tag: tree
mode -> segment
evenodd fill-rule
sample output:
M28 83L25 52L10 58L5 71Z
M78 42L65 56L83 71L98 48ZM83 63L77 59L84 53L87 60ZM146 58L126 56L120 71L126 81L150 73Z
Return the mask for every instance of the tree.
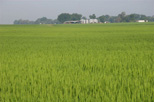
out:
M65 23L63 22L67 21L71 20L71 15L68 13L63 13L59 15L57 19L62 23Z
M49 23L48 23L48 19L45 17L41 17L43 18L38 18L35 22L35 24L41 24L39 23L44 24L51 24Z
M126 14L125 12L121 12L121 14L119 14L117 18L117 22L125 22L125 18Z
M81 19L87 20L85 19L87 19L84 15Z
M52 24L60 24L60 21L56 19L54 20L53 20Z
M96 15L94 14L93 14L88 17L91 19L96 19Z
M140 17L141 20L146 20L146 16L145 15L141 15L141 19Z
M25 20L19 19L20 20L16 20L15 19L14 24L34 24L34 21Z
M103 15L98 18L101 22L109 21L110 17L109 15Z
M44 24L58 24L62 23L66 21L75 20L86 19L86 17L85 17L80 14L75 13L71 14L67 13L63 13L59 15L57 19L54 20L46 18L46 17L39 18L35 21L23 20L22 19L16 20L15 19L14 24L41 24L39 23ZM115 16L103 15L97 18L99 21L103 22L108 21L112 23L117 22L136 22L136 20L148 20L150 22L154 22L154 16L149 16L138 14L134 14L126 15L126 13L124 12L120 12L122 13L118 14L118 16ZM95 16L97 15L93 14L89 16L91 19L95 19L97 17Z
M103 23L107 20L105 20L105 16L104 15L99 17L100 22L104 22Z
M135 16L135 14L131 14L127 17L129 17L129 22L135 22L136 21Z
M71 20L80 20L82 16L81 14L73 13L71 16Z
M142 17L138 14L134 14L134 16L136 20L140 20L140 17Z

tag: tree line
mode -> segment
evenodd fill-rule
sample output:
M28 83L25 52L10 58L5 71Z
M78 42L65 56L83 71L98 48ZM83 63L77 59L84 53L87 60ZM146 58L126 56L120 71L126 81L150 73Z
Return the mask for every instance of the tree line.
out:
M134 14L136 13L127 15L126 14L125 12L122 12L116 16L104 15L98 17L97 18L95 14L89 15L89 18L92 19L98 19L100 23L101 21L102 23L107 22L116 23L123 22L136 22L136 20L148 20L150 22L154 22L154 16L148 16L141 14ZM65 22L66 21L75 21L73 20L77 21L75 20L88 19L84 16L82 16L82 14L75 13L71 14L67 13L63 13L59 15L58 15L57 19L49 19L45 17L39 18L35 21L23 20L22 19L16 20L15 19L14 24L61 24Z
M49 19L45 17L41 17L43 18L39 18L35 21L23 20L22 19L16 20L15 19L14 24L60 24L60 23L56 18L55 20Z
M115 16L103 15L99 17L98 18L100 22L104 22L107 21L112 23L117 22L117 23L120 22L136 22L136 20L148 20L150 22L154 22L154 16L148 16L141 14L137 14L133 13L135 14L126 15L126 13L124 12L121 13L117 15L119 16Z

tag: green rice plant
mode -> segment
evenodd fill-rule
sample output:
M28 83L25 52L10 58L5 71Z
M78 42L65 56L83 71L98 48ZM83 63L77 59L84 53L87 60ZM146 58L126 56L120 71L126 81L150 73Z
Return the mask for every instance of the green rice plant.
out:
M153 102L154 100L154 28L154 23L121 23L117 24L88 24L82 25L78 24L72 25L51 25L53 26L45 25L0 25L0 102Z

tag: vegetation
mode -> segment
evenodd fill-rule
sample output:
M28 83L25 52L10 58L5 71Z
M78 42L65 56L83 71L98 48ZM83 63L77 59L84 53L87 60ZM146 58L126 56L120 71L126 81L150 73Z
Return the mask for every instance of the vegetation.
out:
M117 22L117 23L120 22L136 22L136 20L148 20L150 22L154 22L154 16L150 17L152 16L148 16L140 14L134 14L126 15L126 13L124 12L121 13L117 15L119 16L115 16L103 15L97 18L102 22L103 22L107 21L112 23Z
M76 20L80 20L82 16L83 15L75 13L71 14L67 13L63 13L59 15L57 19L62 23L64 23L66 21Z
M148 16L140 14L134 14L126 15L126 13L124 12L121 13L117 15L119 16L115 16L103 15L99 17L95 17L97 16L94 14L90 15L89 18L92 19L97 19L101 22L103 23L106 22L116 23L121 22L136 22L136 20L148 20L150 22L154 22L154 16ZM58 19L52 20L53 19L48 19L45 17L39 18L35 21L24 20L20 19L21 20L16 20L15 19L14 24L58 24L66 22L64 21L78 20L83 19L87 19L86 17L81 15L81 14L74 13L72 14L67 13L63 13L61 14L56 18Z
M91 19L96 19L96 15L94 14L93 14L88 17Z
M121 102L154 102L154 32L154 23L120 23L118 24L102 24L72 25L1 25L0 28L0 102L71 102Z
M21 20L16 20L15 19L14 24L60 24L60 23L56 18L55 20L49 19L45 17L41 17L43 18L39 18L35 21L24 20L20 19Z

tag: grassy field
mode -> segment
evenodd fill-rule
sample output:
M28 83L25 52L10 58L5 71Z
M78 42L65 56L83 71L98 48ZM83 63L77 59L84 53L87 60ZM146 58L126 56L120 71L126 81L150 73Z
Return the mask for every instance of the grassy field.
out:
M154 102L154 23L120 23L118 24L100 24L78 25L0 25L0 102L79 102L149 102Z

